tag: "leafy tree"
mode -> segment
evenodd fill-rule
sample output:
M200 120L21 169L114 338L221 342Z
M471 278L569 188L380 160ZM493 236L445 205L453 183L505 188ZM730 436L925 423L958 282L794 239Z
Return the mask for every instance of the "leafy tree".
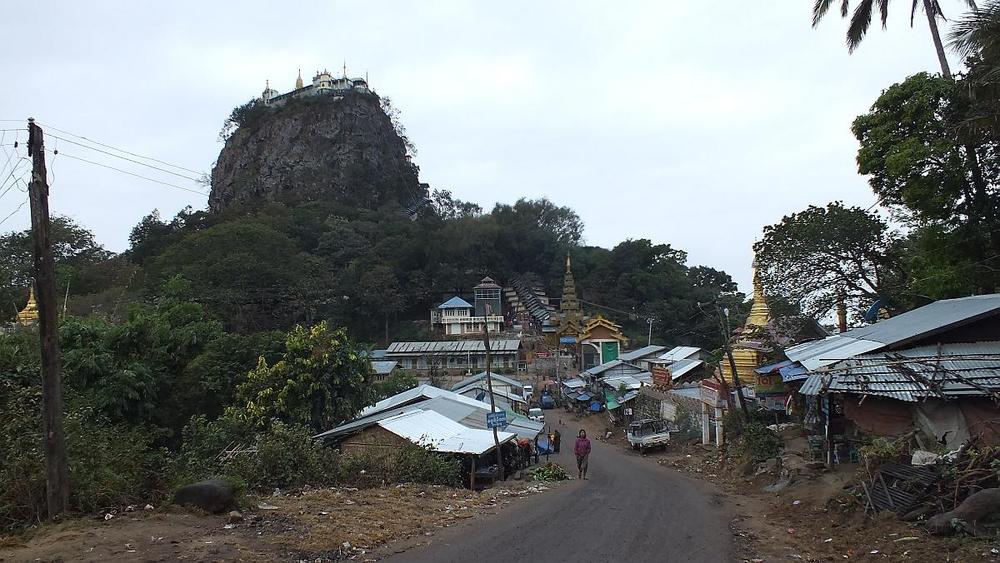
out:
M885 90L868 113L857 118L852 128L861 145L858 154L859 173L870 175L869 182L876 194L888 205L903 205L921 221L943 221L952 223L994 221L996 216L995 188L1000 170L995 156L997 147L995 142L984 139L974 145L958 137L955 127L963 118L966 107L958 93L960 87L955 82L921 73Z
M371 369L364 351L348 340L346 331L342 329L331 330L324 321L308 329L298 325L287 336L284 353L278 362L270 365L263 357L259 361L257 367L248 374L246 382L239 386L235 408L254 424L264 426L274 417L287 423L308 425L317 434L353 416L363 407L371 403L374 394L371 384Z
M260 117L266 113L267 108L261 99L256 97L233 109L229 117L225 120L222 128L219 134L219 140L223 142L227 141L240 127L252 126Z
M443 219L455 219L481 216L483 211L482 207L477 204L456 199L449 190L433 190L430 198L434 209L437 215Z
M374 399L379 400L393 396L407 390L414 388L418 386L418 381L415 375L411 372L400 369L395 369L386 380L377 384L377 395Z
M841 295L855 312L862 311L880 297L890 297L886 293L895 291L899 268L893 253L897 238L877 215L857 207L846 207L840 202L833 202L824 207L811 206L805 210L784 217L780 223L764 227L764 238L754 246L761 281L767 293L776 295L792 303L799 303L804 313L820 318L834 310Z
M56 269L58 292L63 295L68 285L74 295L99 291L123 281L122 274L128 271L123 263L111 262L112 254L95 241L93 234L88 230L78 225L71 218L56 216L51 221L51 240ZM18 232L10 232L0 237L0 319L10 319L27 303L28 289L33 282L33 243L30 229Z

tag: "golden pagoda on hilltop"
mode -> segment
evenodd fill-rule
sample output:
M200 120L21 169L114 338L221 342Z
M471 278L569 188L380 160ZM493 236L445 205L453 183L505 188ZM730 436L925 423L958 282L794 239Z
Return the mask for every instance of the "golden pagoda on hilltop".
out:
M737 374L741 385L753 385L756 381L756 368L760 367L763 355L753 341L754 333L768 324L771 320L770 310L766 302L762 285L757 268L757 263L755 258L752 271L753 281L753 303L745 324L739 335L732 341L733 356ZM723 357L721 363L721 372L728 385L734 385L734 378L727 358Z
M29 290L29 298L24 308L17 314L16 319L17 323L23 326L27 326L37 324L39 316L37 305L33 291L33 286Z

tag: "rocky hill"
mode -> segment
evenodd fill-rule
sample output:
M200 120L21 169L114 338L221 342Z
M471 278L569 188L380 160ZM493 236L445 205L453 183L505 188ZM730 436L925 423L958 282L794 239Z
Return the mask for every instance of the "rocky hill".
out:
M378 95L364 93L350 93L343 97L315 97L292 100L282 107L265 106L256 101L236 109L227 125L236 128L228 137L212 172L209 206L212 211L221 211L231 207L271 201L297 202L314 200L333 201L354 207L377 208L390 202L409 207L426 196L427 186L419 184L416 166L407 159L405 142L382 107Z

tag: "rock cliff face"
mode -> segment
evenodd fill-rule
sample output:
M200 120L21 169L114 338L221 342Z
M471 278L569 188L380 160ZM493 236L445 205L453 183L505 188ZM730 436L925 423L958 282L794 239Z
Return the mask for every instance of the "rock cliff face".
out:
M390 119L382 109L378 97L372 94L352 93L342 98L320 97L293 100L281 107L259 106L248 112L239 127L227 140L212 171L209 207L214 211L271 201L297 202L314 200L333 201L355 207L376 208L389 202L409 206L426 196L427 188L418 181L417 168L407 160L405 142L396 132Z

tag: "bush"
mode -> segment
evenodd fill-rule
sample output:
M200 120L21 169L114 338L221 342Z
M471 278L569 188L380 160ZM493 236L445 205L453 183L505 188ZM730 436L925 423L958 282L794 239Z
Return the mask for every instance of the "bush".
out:
M908 438L898 439L893 439L878 437L863 445L859 450L860 457L868 471L872 471L882 464L888 461L895 461L906 462L909 452Z
M339 456L335 450L312 441L310 432L304 427L273 421L267 429L255 430L244 421L228 415L210 423L202 416L195 416L184 430L184 440L172 479L174 487L211 477L223 477L232 483L238 491L264 491L276 488L292 488L307 485L329 485L339 482L341 476Z
M84 513L157 499L164 485L160 477L168 461L167 453L152 447L155 435L146 429L106 423L89 408L76 408L68 411L64 420L69 468L70 492L69 512ZM40 397L38 388L19 388L10 393L0 407L0 529L10 530L40 522L46 517L46 491Z
M462 466L460 460L454 456L436 452L430 449L414 445L407 445L389 452L370 452L342 456L342 476L348 483L364 486L376 486L385 483L400 483L404 482L458 486L462 485Z
M736 454L757 461L763 461L777 456L783 446L781 438L772 430L760 422L751 422L743 426L743 430L736 441Z

